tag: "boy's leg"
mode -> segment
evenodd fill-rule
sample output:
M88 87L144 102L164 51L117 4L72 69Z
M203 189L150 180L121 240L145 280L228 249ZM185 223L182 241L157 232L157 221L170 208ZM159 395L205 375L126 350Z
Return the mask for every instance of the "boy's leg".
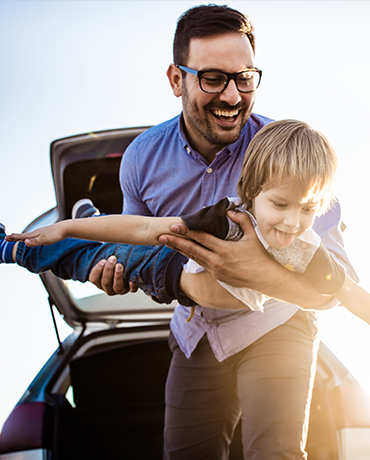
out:
M89 274L89 260L95 260L93 256L97 256L101 253L102 243L76 239L68 238L52 245L45 246L29 247L23 242L19 242L16 254L16 263L34 273L38 274L50 270L57 276L63 279L71 279L86 282ZM104 253L102 253L102 260L104 257Z
M305 448L308 427L310 404L315 372L318 346L317 329L311 313L299 310L289 321L270 332L246 349L233 357L237 374L239 395L242 411L242 429L244 458L264 460L297 460L307 459Z
M32 272L37 274L50 270L57 276L63 279L71 279L86 282L93 267L101 260L107 260L110 256L115 255L118 263L124 265L124 280L127 287L130 281L134 282L148 295L155 301L159 303L171 303L174 299L178 299L185 305L195 305L191 300L181 295L179 291L179 281L183 264L187 261L186 257L163 246L134 246L121 244L103 243L77 239L69 238L49 246L41 246L30 248L20 241L16 253L16 263ZM73 218L90 217L100 213L90 200L85 199L77 202L73 209ZM4 226L0 223L0 258L2 253L7 257L6 263L13 263L11 255L15 243L8 243L3 240L6 235Z
M4 225L0 223L0 263L13 263L12 256L13 249L15 244L14 242L8 242L4 240L4 239L6 235L5 227Z
M30 248L20 241L16 254L16 263L34 273L41 273L50 269L55 275L63 279L71 279L83 282L87 281L92 268L101 260L106 260L112 255L117 256L117 261L124 266L124 279L127 286L130 281L134 282L148 295L159 303L169 303L178 297L177 287L183 263L187 260L184 256L175 252L164 246L136 246L120 244L104 243L69 238L49 246L39 246Z
M81 218L92 217L100 214L99 210L94 206L93 202L89 199L81 199L74 204L72 211L72 219ZM12 255L13 249L16 242L8 242L4 240L6 234L6 230L4 225L0 222L0 263L14 263ZM49 262L44 258L46 257L49 258L50 254L48 251L41 251L38 255L38 263L34 260L33 265L29 267L29 270L33 272L38 273L45 270L43 266ZM42 255L46 256L43 258ZM18 262L20 265L22 264Z

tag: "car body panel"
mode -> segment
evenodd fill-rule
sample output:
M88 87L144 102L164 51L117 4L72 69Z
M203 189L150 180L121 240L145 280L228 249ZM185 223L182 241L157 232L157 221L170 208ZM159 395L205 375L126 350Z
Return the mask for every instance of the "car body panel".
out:
M30 450L0 455L1 460L47 460L48 451L45 449L33 449L35 450Z

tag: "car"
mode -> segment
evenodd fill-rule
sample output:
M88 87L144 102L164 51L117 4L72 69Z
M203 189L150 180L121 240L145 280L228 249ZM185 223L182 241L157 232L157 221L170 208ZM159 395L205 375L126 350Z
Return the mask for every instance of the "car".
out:
M167 343L170 321L175 304L163 305L154 302L141 292L110 298L90 284L61 280L49 272L39 275L48 293L52 314L56 308L74 330L58 348L39 372L5 422L0 438L0 460L10 460L139 459L154 460L162 458L164 414L164 387L171 356ZM120 160L130 142L148 127L139 127L89 133L55 140L51 145L51 163L57 202L56 206L33 221L25 230L30 230L69 218L74 203L80 198L90 198L103 213L121 213L122 199L118 177ZM349 372L325 345L321 343L313 393L307 448L310 460L364 460L370 458L370 397ZM231 447L230 460L242 459L240 426L238 426Z

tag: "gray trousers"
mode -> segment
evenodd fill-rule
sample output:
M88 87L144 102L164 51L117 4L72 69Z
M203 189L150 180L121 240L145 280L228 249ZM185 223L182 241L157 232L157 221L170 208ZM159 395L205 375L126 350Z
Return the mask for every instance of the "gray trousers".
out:
M317 329L310 314L300 310L286 323L276 328L242 351L220 363L215 358L205 335L190 358L186 359L172 334L169 341L173 356L166 385L166 407L164 441L164 460L226 460L229 456L229 448L237 422L242 418L242 436L244 459L253 460L295 460L308 458L305 450L311 397L315 372L318 346Z

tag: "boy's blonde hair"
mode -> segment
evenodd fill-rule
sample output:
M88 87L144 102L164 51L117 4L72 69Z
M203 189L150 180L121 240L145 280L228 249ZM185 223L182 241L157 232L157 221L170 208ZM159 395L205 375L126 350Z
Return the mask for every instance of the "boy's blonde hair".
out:
M306 123L295 120L282 120L269 123L257 133L247 148L238 185L238 195L247 205L251 206L251 200L257 196L264 189L268 189L285 182L292 183L302 188L302 202L313 201L318 202L317 214L323 214L335 200L334 188L337 160L335 152L325 137L318 131L313 129Z

